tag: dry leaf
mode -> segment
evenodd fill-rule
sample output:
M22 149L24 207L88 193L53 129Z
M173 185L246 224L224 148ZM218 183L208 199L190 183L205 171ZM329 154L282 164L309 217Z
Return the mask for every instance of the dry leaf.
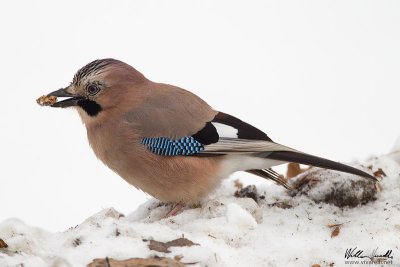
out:
M290 179L297 176L298 175L310 169L312 167L309 167L305 169L300 168L300 164L296 163L289 163L287 167L286 179Z
M340 227L344 224L342 223L340 224L328 225L328 228L339 227Z
M340 226L339 226L335 227L336 228L332 231L331 235L331 238L338 236L338 235L340 231Z
M378 170L373 173L373 175L377 178L381 178L382 180L382 178L387 176L385 172L380 168Z
M156 257L152 258L146 258L148 259L140 258L133 258L121 261L107 258L105 259L94 259L93 262L87 265L89 267L125 267L129 266L142 267L154 266L161 267L185 267L185 264L178 261L174 259L162 257Z
M8 246L1 238L0 241L0 248L8 248Z
M235 181L234 179L234 184L237 189L242 189L243 188L243 184L237 179Z
M318 264L315 264L310 267L322 267Z
M150 240L150 244L148 246L150 250L152 250L165 253L169 253L172 252L168 250L169 246L168 247L167 243L160 242L158 241Z
M158 251L159 252L169 253L171 252L167 249L170 247L181 247L185 246L189 247L195 245L200 245L195 243L185 238L180 238L167 242L161 242L153 240L150 240L150 244L148 246L150 250Z
M382 185L378 182L377 181L376 185L379 189L381 192L383 189Z

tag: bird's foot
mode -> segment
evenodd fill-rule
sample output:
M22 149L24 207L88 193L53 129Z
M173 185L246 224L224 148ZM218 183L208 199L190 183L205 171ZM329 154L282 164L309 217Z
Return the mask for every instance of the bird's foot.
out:
M182 209L185 205L184 203L180 202L178 203L163 217L166 218L176 215L176 213Z

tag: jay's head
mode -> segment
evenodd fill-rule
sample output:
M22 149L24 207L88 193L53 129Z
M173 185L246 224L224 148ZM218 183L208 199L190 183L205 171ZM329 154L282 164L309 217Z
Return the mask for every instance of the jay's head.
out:
M51 107L59 107L63 108L70 107L76 107L84 120L97 117L103 112L109 110L117 108L122 100L130 94L134 93L135 87L140 87L140 84L148 80L143 75L127 64L117 60L108 58L94 61L81 68L75 75L70 85L65 88L60 89L49 94L46 96L66 97L67 99L54 103Z

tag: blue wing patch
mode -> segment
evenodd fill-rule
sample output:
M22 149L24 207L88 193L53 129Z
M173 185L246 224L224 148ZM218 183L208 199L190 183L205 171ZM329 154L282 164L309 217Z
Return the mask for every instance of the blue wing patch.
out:
M159 155L169 156L182 155L192 155L200 151L204 150L203 144L197 141L192 137L185 137L181 139L177 140L173 140L161 137L157 138L141 138L141 144L145 145L149 151Z

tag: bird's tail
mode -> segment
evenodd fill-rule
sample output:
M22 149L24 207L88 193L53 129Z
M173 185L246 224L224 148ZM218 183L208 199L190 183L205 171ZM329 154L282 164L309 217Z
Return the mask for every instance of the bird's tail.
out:
M257 140L226 138L220 138L217 143L214 143L204 146L204 150L200 152L200 155L205 155L210 156L214 155L243 154L286 162L291 162L315 166L353 174L370 179L370 180L377 181L377 179L371 175L365 172L350 166L315 156L307 154L271 141Z
M289 151L273 151L271 152L263 152L257 153L257 156L277 160L297 163L301 164L310 165L317 167L325 168L357 175L377 182L377 179L371 175L363 171L350 166L333 161L315 156L299 152Z

